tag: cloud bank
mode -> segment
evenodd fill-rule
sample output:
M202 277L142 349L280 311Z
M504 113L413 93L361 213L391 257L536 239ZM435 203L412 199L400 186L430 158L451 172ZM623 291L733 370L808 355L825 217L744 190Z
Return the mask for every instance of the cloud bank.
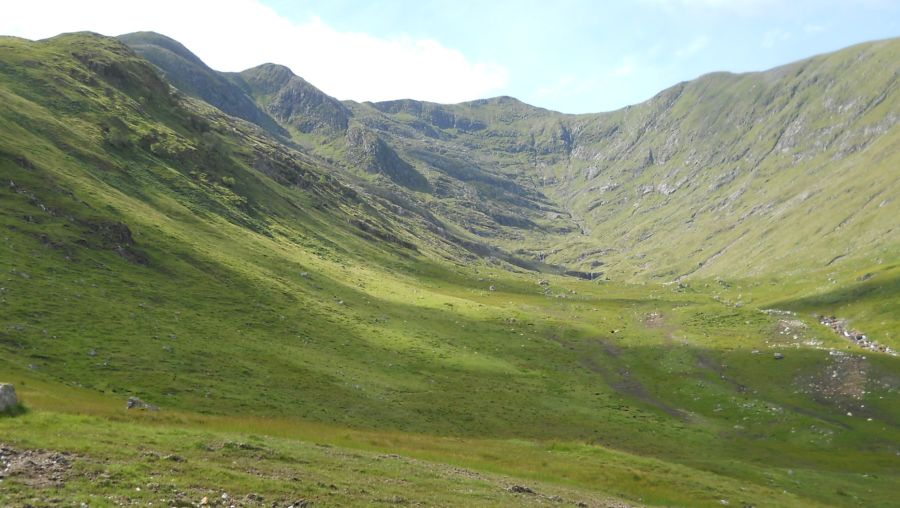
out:
M384 38L367 34L339 31L317 18L299 22L293 21L255 0L193 1L159 0L143 3L102 0L66 1L27 0L7 2L0 23L0 34L39 39L65 32L89 30L107 35L116 35L137 31L155 31L174 38L186 46L215 70L238 71L267 62L283 64L327 93L341 99L378 101L405 98L451 103L496 95L508 82L508 69L495 63L471 61L461 52L432 39L417 39L404 36Z

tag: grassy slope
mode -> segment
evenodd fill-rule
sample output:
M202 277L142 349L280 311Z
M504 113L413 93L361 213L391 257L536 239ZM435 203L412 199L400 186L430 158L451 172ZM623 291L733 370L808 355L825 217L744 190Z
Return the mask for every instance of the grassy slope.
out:
M215 470L217 481L240 493L262 488L281 496L293 491L276 478L270 484L227 472L228 461L185 443L247 440L247 427L261 427L258 433L412 456L567 486L577 499L614 495L655 504L714 505L722 498L760 505L849 504L889 505L898 437L896 358L853 354L866 367L864 380L832 389L827 380L836 360L824 349L801 345L815 338L825 347L845 348L844 342L820 329L797 330L798 338L779 334L778 319L757 312L754 302L735 308L734 286L692 284L692 288L590 283L549 276L549 290L537 284L538 275L512 272L485 262L465 267L365 237L346 224L350 216L382 221L377 201L353 201L318 169L310 166L303 185L282 186L249 167L254 154L276 148L250 128L228 135L213 112L169 98L167 89L133 90L69 56L70 50L91 47L92 61L127 62L125 70L140 73L145 67L112 43L85 35L38 43L4 39L0 143L3 178L15 183L2 189L0 377L16 381L33 414L0 421L6 440L22 445L63 448L124 465L128 472L108 488L117 496L159 473L137 454L145 434L164 450L189 456L184 488L217 489L186 484ZM307 460L313 475L357 482L365 476L335 470L334 459L310 446L260 437L273 452L259 467L280 467L279 461ZM486 504L515 503L490 480L471 487L479 497L432 497L415 481L415 498L438 504L483 498ZM121 407L128 394L162 405L160 417L129 418ZM397 490L375 484L374 493L346 492L332 503L366 503ZM120 255L121 242L104 224L126 222L135 241ZM112 144L102 127L122 129L111 117L122 119L133 142ZM427 474L428 464L400 472L375 464L373 470L390 477ZM60 429L84 429L78 441L59 441ZM303 494L328 502L322 489L310 486ZM74 500L90 487L73 483L68 494ZM146 150L139 140L153 129L159 133ZM191 159L192 150L204 150L220 159ZM437 484L448 493L453 480L441 473ZM787 360L772 361L772 350L787 351ZM211 128L192 130L199 115ZM26 489L12 491L18 500L32 494ZM756 290L767 305L775 296ZM99 420L68 415L93 413Z
M900 40L891 40L861 45L766 72L741 75L711 75L676 87L635 108L587 121L582 130L609 128L610 123L622 126L617 133L588 144L566 171L557 191L589 225L594 239L616 239L609 262L667 279L686 274L706 277L801 272L835 263L874 264L881 260L895 262L898 250L896 230L900 204L892 196L898 192L900 94L896 63L900 54ZM608 182L620 183L620 189L599 194L587 190ZM586 165L598 167L593 180L587 180ZM655 155L652 165L645 162L651 149Z
M338 439L335 435L317 436L294 431L289 438L215 429L215 422L186 426L180 422L161 420L148 424L130 419L112 419L39 412L15 419L0 418L0 428L20 447L48 447L69 452L74 470L64 487L53 491L54 498L94 506L115 506L156 503L173 506L190 506L205 497L220 503L223 492L243 506L287 506L303 498L317 506L424 504L432 506L462 505L475 506L517 505L522 506L545 505L550 497L574 503L606 504L606 497L587 490L534 481L528 482L538 495L515 494L506 490L519 480L497 474L483 473L408 457L353 448L345 448L312 442L312 438ZM46 489L12 481L0 493L0 502L7 506L41 502L46 496Z

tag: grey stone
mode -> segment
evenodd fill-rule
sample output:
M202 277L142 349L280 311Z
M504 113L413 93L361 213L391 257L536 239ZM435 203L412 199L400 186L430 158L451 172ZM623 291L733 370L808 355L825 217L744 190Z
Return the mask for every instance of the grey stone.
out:
M159 407L155 405L147 403L136 397L129 397L127 401L127 409L136 409L154 411L158 411Z
M5 411L14 408L18 405L18 400L13 384L0 384L0 411Z
M534 490L526 486L516 485L511 485L507 490L508 492L515 493L531 494L535 494Z

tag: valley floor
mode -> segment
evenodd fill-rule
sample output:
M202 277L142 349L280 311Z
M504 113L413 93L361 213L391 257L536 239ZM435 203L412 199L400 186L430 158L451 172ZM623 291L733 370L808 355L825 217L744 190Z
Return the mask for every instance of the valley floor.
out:
M735 298L764 303L773 301L759 281L742 285L714 282L677 286L626 286L557 279L527 287L519 277L497 272L488 276L505 290L471 292L462 282L481 284L475 276L422 294L450 299L464 311L440 317L461 326L477 326L482 340L466 344L485 353L456 351L448 356L465 357L472 384L461 378L441 380L440 369L418 375L439 380L444 388L396 397L369 411L337 400L330 406L347 410L342 419L303 416L303 407L272 412L264 397L280 395L264 389L247 393L261 399L239 399L212 393L212 401L193 410L143 380L141 396L163 406L160 411L126 410L126 390L81 386L40 366L25 367L12 356L0 364L0 378L14 382L28 409L24 414L0 416L0 470L4 469L0 505L66 505L113 506L129 505L200 506L202 501L219 506L335 506L364 505L459 506L890 506L899 465L897 357L865 350L823 325L799 303L780 302L797 310L741 305ZM491 354L487 346L511 341L521 351L516 370L509 370L512 353ZM487 317L465 323L466 303L488 308ZM817 302L821 312L847 312L843 304ZM404 428L388 418L392 409L410 415ZM448 410L448 421L431 421L427 408ZM540 365L546 374L522 374Z

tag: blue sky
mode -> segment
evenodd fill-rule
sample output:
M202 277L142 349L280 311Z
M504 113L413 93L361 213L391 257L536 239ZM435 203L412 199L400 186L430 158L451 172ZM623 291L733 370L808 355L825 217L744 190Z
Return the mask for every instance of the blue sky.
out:
M644 100L670 85L710 72L761 70L864 41L900 36L900 0L651 0L613 1L563 0L549 1L387 0L364 2L353 0L224 0L130 2L130 10L111 0L60 2L32 0L11 3L0 25L0 33L37 39L64 31L91 30L110 35L139 30L154 30L176 38L217 70L238 70L269 61L284 64L339 99L374 100L405 98L450 102L507 94L539 106L572 113L612 110Z
M567 112L584 112L610 110L647 99L664 88L711 71L740 71L761 70L868 40L900 36L900 2L856 1L665 0L623 1L574 0L538 1L380 1L364 3L348 0L297 2L274 0L266 2L279 12L298 20L315 15L339 30L369 33L381 37L408 35L415 38L433 38L447 46L461 50L470 60L496 63L509 70L508 82L495 93L511 95L534 104Z

